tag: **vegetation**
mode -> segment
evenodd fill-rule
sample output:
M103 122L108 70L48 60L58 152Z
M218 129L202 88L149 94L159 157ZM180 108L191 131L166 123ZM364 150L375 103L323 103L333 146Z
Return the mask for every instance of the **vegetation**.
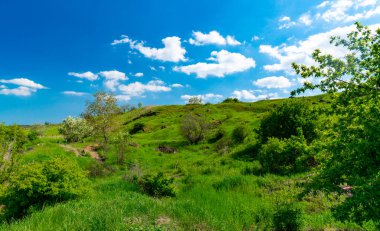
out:
M379 158L380 110L379 99L380 31L373 33L358 23L357 30L344 39L334 38L333 43L346 47L352 53L341 59L316 51L313 57L318 65L311 67L293 64L295 71L310 81L292 94L296 94L312 89L319 89L328 94L310 97L294 97L290 99L264 100L248 104L231 99L219 104L198 104L128 108L124 108L125 113L120 113L114 97L105 93L95 94L95 101L89 104L83 117L97 132L90 137L81 136L64 143L67 138L60 125L49 124L30 127L21 127L0 125L1 163L0 212L1 218L0 230L75 230L79 228L85 230L380 230L379 207Z
M87 121L80 117L76 118L70 116L63 120L61 127L59 129L60 134L62 134L67 142L76 142L80 141L89 136L90 136L93 129L87 122Z
M192 96L194 97L189 98L188 103L189 104L202 104L202 98L196 96Z

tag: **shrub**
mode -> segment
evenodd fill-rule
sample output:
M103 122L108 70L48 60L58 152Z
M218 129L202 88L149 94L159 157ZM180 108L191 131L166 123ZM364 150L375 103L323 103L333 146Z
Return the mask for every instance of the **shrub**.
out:
M102 163L98 161L93 161L91 164L90 163L86 169L88 172L88 176L93 178L98 177L108 176L112 173L115 172L115 169L109 165Z
M5 213L4 215L6 219L15 218L19 218L27 214L28 211L42 208L46 204L51 204L76 198L84 195L88 189L86 188L88 181L86 177L86 172L79 168L79 166L74 162L64 159L54 159L46 162L30 163L22 165L13 171L6 185L5 192L0 198L0 204L5 205Z
M209 126L205 119L200 116L198 116L191 114L187 114L183 119L180 127L182 136L187 139L190 143L195 144L196 144L204 139L209 128Z
M313 112L307 103L297 100L291 100L283 104L278 107L266 116L261 122L259 129L259 134L262 142L266 142L270 137L283 138L289 138L293 135L297 135L299 129L301 129L306 140L310 143L316 136L316 127L317 113Z
M249 134L248 131L245 126L242 125L237 127L233 130L232 134L232 138L235 144L236 143L243 143L243 142L248 135Z
M241 173L244 175L261 175L263 171L261 163L258 161L253 161L250 165L245 167L245 168L242 169Z
M225 101L224 99L222 103L239 103L240 101L236 98L226 98Z
M194 96L188 99L188 104L202 104L202 98L200 97Z
M174 179L165 177L163 173L159 171L155 176L151 175L146 175L142 177L139 181L139 185L140 191L141 191L151 196L158 197L163 197L168 196L170 197L175 196L175 192L173 184Z
M222 129L218 129L214 134L210 140L209 138L209 142L212 143L214 143L218 141L223 138L226 134L226 131Z
M138 122L134 124L133 128L129 131L132 135L144 130L145 124L140 122Z
M298 136L293 136L289 139L269 138L267 142L261 146L258 154L258 158L263 168L263 172L270 172L280 174L288 174L295 171L306 170L309 166L309 162L307 160L313 157L309 155L309 149L304 138L303 139L302 133Z
M59 129L60 134L62 134L67 142L77 142L82 140L90 135L93 129L92 128L83 118L76 118L69 116L63 122L60 128Z
M225 137L221 139L217 142L216 141L216 146L215 146L217 151L223 154L228 152L233 143L233 142L229 137Z
M274 230L281 231L286 231L290 230L294 231L301 230L301 211L293 206L289 205L282 205L275 213L273 219Z

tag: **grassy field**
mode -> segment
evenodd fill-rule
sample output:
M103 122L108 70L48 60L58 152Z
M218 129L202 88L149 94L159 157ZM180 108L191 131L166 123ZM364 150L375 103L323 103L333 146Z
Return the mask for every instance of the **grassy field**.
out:
M115 152L112 148L98 151L106 158L105 162L112 170L109 175L91 179L91 186L85 198L63 203L34 212L23 219L0 225L0 230L273 230L273 216L281 204L289 203L300 209L303 230L360 230L365 228L353 223L341 223L333 218L330 208L341 201L340 197L319 193L301 198L297 195L303 190L303 184L311 177L312 172L283 176L269 174L261 175L252 175L249 170L256 167L254 146L257 137L254 131L259 126L261 118L284 100L268 100L254 103L230 103L198 105L143 107L119 116L118 121L122 130L129 130L137 123L144 123L144 130L132 136L131 140L135 145L128 147L125 166L117 166ZM58 125L38 126L41 136L38 142L22 155L22 162L42 161L59 156L76 160L80 166L85 169L97 162L88 155L76 155L73 148L80 153L83 148L95 142L87 139L84 143L65 144L58 133ZM166 175L175 179L176 198L153 198L139 192L137 185L127 180L132 175L154 174L162 171ZM180 134L179 126L183 116L189 113L203 114L213 126L207 140L196 145L189 145ZM212 142L212 138L217 131L223 129L229 137L233 129L240 124L249 129L250 133L243 143L220 149L216 143ZM328 97L315 96L315 97L296 99L307 101L316 108L329 106ZM177 153L163 153L157 150L158 145L167 145L177 149Z

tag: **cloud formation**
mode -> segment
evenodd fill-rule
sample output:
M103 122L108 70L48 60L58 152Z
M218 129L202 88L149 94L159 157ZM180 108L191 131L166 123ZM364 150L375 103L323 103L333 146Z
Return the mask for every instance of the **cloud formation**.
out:
M188 100L194 97L198 97L198 98L202 99L202 102L217 102L224 98L222 95L211 93L207 93L209 94L197 95L183 95L182 94L181 99L184 99L187 103L188 101Z
M287 88L291 86L291 84L290 80L283 76L269 76L271 77L267 77L259 79L255 81L253 81L253 84L259 87L271 89L275 88L279 89L283 88Z
M90 94L88 93L82 92L72 91L63 91L62 93L66 95L77 96L82 96Z
M129 79L128 78L125 73L115 70L111 70L113 71L105 71L99 72L99 75L106 79L105 80L104 84L106 88L112 91L116 91L117 87L118 86L120 85L120 81L124 81Z
M188 75L192 74L196 74L198 78L205 78L209 76L213 76L221 78L225 77L225 75L231 74L239 72L242 72L255 67L256 65L255 60L248 58L243 55L239 53L232 53L225 50L218 51L220 52L215 51L211 52L211 56L208 60L212 61L212 63L199 62L195 64L184 66L174 67L173 70L178 72L182 72Z
M81 73L72 72L69 72L68 75L83 79L86 79L90 81L94 81L98 79L98 75L93 73L89 71Z
M185 56L186 52L185 48L182 47L181 42L181 38L175 36L163 38L161 43L165 44L163 48L154 48L145 46L144 42L140 42L132 40L127 36L122 36L121 40L115 40L110 44L115 45L126 43L130 45L130 48L138 51L146 57L156 60L171 62L178 62L187 60Z
M127 95L131 97L134 96L136 97L141 96L146 92L166 92L171 91L171 87L166 86L164 82L160 80L154 80L150 81L146 84L140 83L142 82L137 82L131 83L127 85L123 85L123 84L119 86L119 90L121 91L123 95Z
M0 83L7 84L5 85L1 85L0 92L0 94L5 95L25 96L29 96L33 93L38 91L37 90L43 89L47 89L46 87L40 84L26 78L16 78L12 79L8 79L8 80L4 79L0 79ZM9 84L14 85L19 86L15 88L9 88L7 85Z
M256 96L252 90L236 90L232 93L232 97L235 98L236 98L242 101L247 101L251 102L260 100L274 98L278 98L278 94L276 93L264 94L258 95Z
M189 43L196 46L211 45L211 44L216 45L229 45L234 46L241 45L241 42L237 41L233 36L228 35L224 37L218 32L214 30L207 33L203 33L199 31L193 31L193 38L189 38Z

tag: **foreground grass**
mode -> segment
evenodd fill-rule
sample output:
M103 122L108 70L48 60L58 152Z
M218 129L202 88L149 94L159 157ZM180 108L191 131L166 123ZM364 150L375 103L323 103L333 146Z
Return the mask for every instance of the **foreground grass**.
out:
M132 136L132 141L138 145L128 149L126 165L121 167L115 164L115 154L111 147L105 154L107 165L113 166L114 172L109 176L94 178L86 198L55 205L32 213L24 219L1 225L0 230L269 230L273 230L272 217L281 204L292 204L302 211L301 219L303 230L340 229L357 230L364 229L353 223L340 223L333 218L330 208L342 200L332 195L316 194L300 199L297 195L303 190L302 186L311 173L298 174L290 176L262 175L248 175L243 169L254 167L254 152L250 149L256 138L253 131L258 125L263 115L282 100L270 100L252 104L246 103L210 105L166 106L139 109L120 116L119 121L123 129L130 130L136 122L145 123L144 131ZM251 129L251 135L242 143L222 152L216 148L216 144L206 141L197 145L188 145L179 134L179 126L182 116L189 112L206 115L207 120L218 125L216 129L224 129L229 135L236 126L241 124ZM85 169L93 160L89 157L79 157L61 147L62 138L57 133L57 126L40 128L43 134L39 143L22 157L23 162L43 161L57 156L76 160ZM137 172L141 174L152 174L163 171L167 175L174 178L178 196L172 198L153 198L140 193L137 186L126 179ZM161 144L169 145L178 149L178 153L170 154L160 153L155 149ZM318 107L327 106L319 102L320 96L304 99ZM84 143L70 144L79 149L90 142ZM144 113L154 111L154 115L144 116Z

